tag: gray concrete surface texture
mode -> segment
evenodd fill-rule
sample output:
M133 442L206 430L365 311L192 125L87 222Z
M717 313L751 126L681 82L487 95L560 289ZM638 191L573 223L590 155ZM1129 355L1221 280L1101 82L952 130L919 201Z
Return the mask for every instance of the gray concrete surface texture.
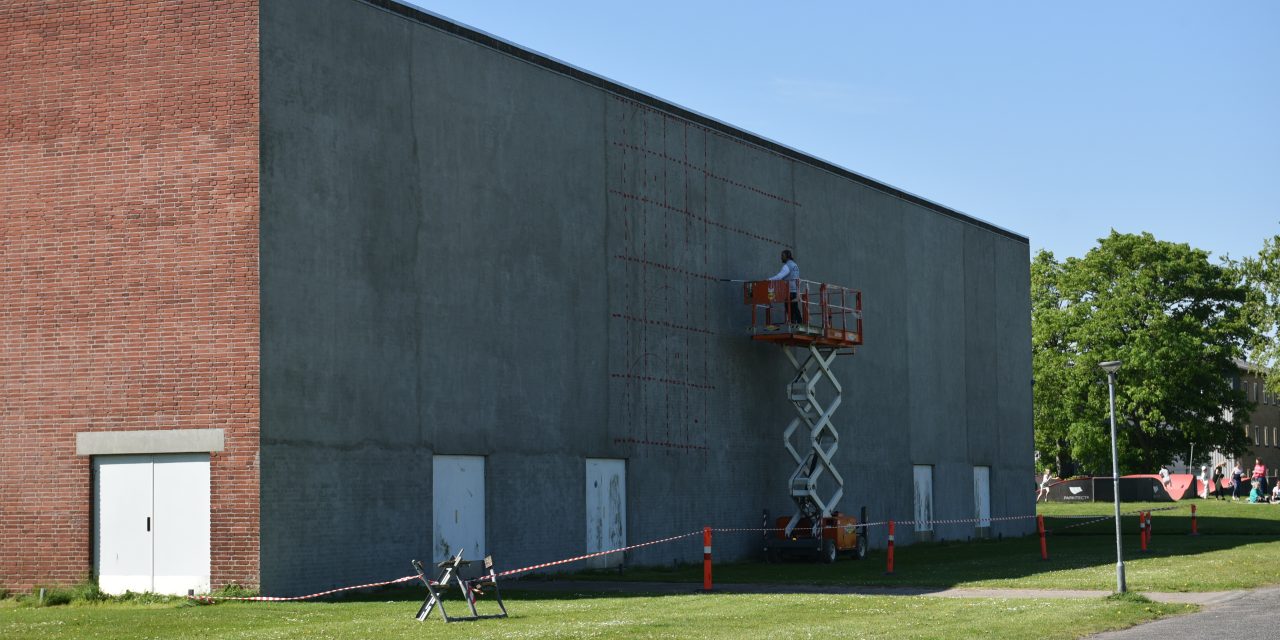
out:
M992 467L992 516L1033 513L1028 250L1026 239L924 205L814 160L594 77L585 79L432 17L355 0L264 0L262 7L262 585L272 593L406 574L409 558L430 556L432 454L486 455L487 548L505 568L566 557L584 549L584 458L627 459L627 541L634 543L715 526L758 526L762 509L789 513L786 479L791 467L779 437L792 414L783 389L791 371L778 347L750 341L740 286L716 278L764 278L777 271L779 249L794 248L806 278L858 287L864 292L866 346L836 365L846 388L837 461L847 480L844 511L867 505L872 520L912 517L912 464L935 464L935 513L942 518L973 517L973 465ZM648 564L700 559L699 539L630 552L628 563ZM746 558L759 548L752 534L721 534L715 544L718 558ZM973 536L972 524L937 526L938 538ZM1025 534L1031 521L997 522L996 535ZM886 530L876 528L871 543L883 546ZM913 541L905 526L898 544Z

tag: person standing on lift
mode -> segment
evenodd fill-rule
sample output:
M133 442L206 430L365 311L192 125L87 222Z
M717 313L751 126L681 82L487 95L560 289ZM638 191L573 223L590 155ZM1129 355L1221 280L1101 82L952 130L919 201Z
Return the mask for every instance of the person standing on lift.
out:
M791 250L786 249L781 252L782 269L774 276L769 278L770 281L786 281L789 292L789 324L799 324L803 322L803 318L798 300L800 273L799 266L795 261Z

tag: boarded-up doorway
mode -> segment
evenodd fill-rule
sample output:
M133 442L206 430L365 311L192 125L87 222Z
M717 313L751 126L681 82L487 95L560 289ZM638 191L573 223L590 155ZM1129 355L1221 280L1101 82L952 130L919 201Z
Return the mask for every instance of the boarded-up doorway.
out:
M463 559L478 560L485 556L485 458L480 456L435 455L433 459L433 561L438 562L457 554L460 549L464 552Z
M586 515L586 552L591 553L620 548L626 546L626 510L625 459L595 459L587 458L586 463L586 482L585 493ZM623 553L615 553L588 560L590 567L600 568L620 565L623 560Z
M929 532L933 531L933 465L913 465L914 493L915 497L914 508L915 531L919 533ZM929 539L929 535L917 536L922 539Z
M977 520L975 527L979 529L987 529L991 526L990 493L990 466L974 466L973 485L975 516Z

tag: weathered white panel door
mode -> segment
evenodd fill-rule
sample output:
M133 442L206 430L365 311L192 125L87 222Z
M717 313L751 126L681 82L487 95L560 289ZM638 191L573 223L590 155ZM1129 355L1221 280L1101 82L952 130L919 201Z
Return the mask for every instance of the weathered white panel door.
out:
M932 487L933 489L932 465L914 465L913 470L914 491L915 497L914 509L915 531L932 531L933 509Z
M485 489L484 456L464 456L438 455L433 457L433 551L434 561L438 562L454 555L461 549L465 559L478 560L485 556Z
M990 502L990 467L984 466L975 466L973 487L975 506L975 516L978 520L975 527L990 527L991 523Z
M183 594L190 590L200 593L208 592L210 585L210 476L208 454L174 454L154 456L153 529L153 591L158 593Z
M126 591L147 592L152 590L152 470L151 455L94 457L93 464L95 482L94 499L95 512L94 541L96 570L101 590L111 594L121 594Z
M182 595L193 589L199 593L208 592L210 584L210 537L209 528L210 491L208 454L101 456L94 458L95 567L101 590L117 595L129 591Z
M625 459L590 459L586 460L585 504L586 508L586 553L592 553L625 547L626 513ZM617 566L623 562L623 554L616 553L589 560L588 566L598 568Z

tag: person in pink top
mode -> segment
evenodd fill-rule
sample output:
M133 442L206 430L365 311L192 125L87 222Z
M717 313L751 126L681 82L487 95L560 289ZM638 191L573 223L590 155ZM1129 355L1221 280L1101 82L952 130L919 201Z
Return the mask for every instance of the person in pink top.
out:
M1259 483L1260 492L1266 496L1268 489L1266 475L1267 468L1259 459L1255 458L1255 466L1252 473L1252 479L1257 480Z

